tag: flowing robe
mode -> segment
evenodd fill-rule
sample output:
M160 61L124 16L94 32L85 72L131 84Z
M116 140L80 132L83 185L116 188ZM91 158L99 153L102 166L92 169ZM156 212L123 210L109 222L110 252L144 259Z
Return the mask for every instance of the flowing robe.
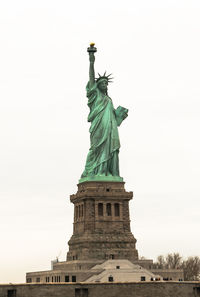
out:
M88 122L91 122L90 131L90 149L87 158L86 162L85 169L81 177L95 176L102 175L106 175L119 176L119 165L118 156L120 145L118 130L115 111L111 98L101 92L98 88L96 83L90 88L88 83L86 88L87 92L88 101L88 105L90 109L90 112L88 116Z

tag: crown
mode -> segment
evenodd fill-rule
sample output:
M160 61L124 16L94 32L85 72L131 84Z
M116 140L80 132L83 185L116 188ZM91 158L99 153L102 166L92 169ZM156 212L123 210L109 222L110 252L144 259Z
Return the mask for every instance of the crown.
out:
M97 84L100 80L105 79L106 79L108 83L112 82L112 79L114 78L110 77L112 74L106 75L106 70L105 73L101 76L98 72L98 76L100 77L96 78L96 82Z

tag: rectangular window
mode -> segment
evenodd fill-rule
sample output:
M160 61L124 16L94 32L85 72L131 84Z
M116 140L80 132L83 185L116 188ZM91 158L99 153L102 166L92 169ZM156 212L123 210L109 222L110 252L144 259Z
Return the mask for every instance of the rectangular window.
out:
M73 258L73 260L77 260L78 259L78 255L74 255Z
M72 282L76 282L76 276L72 276Z
M146 277L145 276L141 276L141 281L145 281L146 279Z
M116 203L114 205L115 212L115 216L120 216L119 205L120 204Z
M75 291L75 297L88 297L88 289L86 288L80 288L82 289L76 288Z
M36 280L36 282L40 282L40 277L37 277Z
M98 214L99 216L103 216L103 203L98 203Z
M69 275L65 275L65 282L69 282Z
M113 282L113 276L109 276L108 279L109 282Z
M25 282L30 283L32 282L32 278L27 278L27 281Z
M79 288L75 289L75 297L82 297L81 294L82 296L81 292L82 294L81 289L77 289Z
M107 216L111 216L111 204L109 203L106 204Z
M8 290L7 293L7 297L16 297L17 296L16 292L18 291L14 290Z

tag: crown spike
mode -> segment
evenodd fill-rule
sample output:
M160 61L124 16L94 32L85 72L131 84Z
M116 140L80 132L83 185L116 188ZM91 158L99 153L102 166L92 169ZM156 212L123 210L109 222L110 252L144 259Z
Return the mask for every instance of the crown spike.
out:
M98 76L100 77L96 78L96 82L98 82L102 79L106 79L108 82L112 82L111 79L112 81L113 77L109 77L113 74L112 73L108 75L106 75L106 70L102 76L98 73Z

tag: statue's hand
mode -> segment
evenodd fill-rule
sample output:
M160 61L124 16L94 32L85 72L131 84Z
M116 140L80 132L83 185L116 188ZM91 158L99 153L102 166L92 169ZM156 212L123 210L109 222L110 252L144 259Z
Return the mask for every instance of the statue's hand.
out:
M89 83L91 88L92 86L95 82L95 74L94 67L95 55L94 55L97 50L94 46L96 44L92 43L91 43L89 48L87 50L89 54L90 67L89 70Z

